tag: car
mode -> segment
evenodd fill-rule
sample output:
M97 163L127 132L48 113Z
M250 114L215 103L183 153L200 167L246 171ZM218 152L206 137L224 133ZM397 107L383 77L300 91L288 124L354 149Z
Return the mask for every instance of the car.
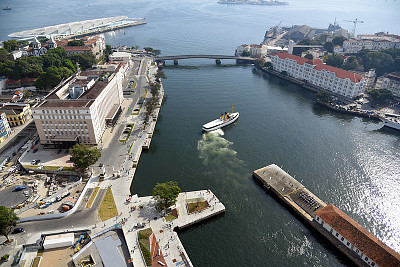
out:
M57 154L61 154L62 150L60 148L57 152Z
M137 108L135 109L133 110L135 111L139 111L139 109Z
M12 233L13 234L21 233L24 232L24 228L15 228Z
M33 151L33 153L36 153L38 150L36 147Z
M101 163L100 162L99 167L103 167L103 164Z
M68 154L69 152L69 150L67 148L64 153L64 154Z

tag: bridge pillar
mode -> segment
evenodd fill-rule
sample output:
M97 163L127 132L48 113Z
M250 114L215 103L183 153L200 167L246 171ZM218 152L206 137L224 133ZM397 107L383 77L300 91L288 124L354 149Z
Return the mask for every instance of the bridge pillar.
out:
M174 65L178 65L178 60L176 59L174 59Z
M221 65L221 60L217 59L215 61L217 65Z

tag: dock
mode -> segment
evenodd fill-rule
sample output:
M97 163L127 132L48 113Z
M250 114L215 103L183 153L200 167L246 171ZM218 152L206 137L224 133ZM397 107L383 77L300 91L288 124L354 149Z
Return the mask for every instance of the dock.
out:
M294 178L280 168L275 163L254 171L253 176L260 181L264 188L273 193L314 229L317 231L336 247L341 252L349 258L356 266L400 266L400 255L359 224L338 208L331 204L326 204Z
M276 165L273 164L254 171L252 175L261 182L265 188L273 192L294 211L303 218L309 222L312 222L316 211L328 205L321 200L295 179Z

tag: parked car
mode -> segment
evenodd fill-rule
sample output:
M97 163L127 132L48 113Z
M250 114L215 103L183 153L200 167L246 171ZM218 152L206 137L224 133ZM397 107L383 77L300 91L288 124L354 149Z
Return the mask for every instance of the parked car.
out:
M103 167L103 164L101 163L100 162L99 167Z
M36 153L38 150L36 147L33 151L33 153Z
M57 154L61 154L62 150L60 148L57 152Z
M15 228L12 233L12 234L16 234L19 233L24 232L24 228Z

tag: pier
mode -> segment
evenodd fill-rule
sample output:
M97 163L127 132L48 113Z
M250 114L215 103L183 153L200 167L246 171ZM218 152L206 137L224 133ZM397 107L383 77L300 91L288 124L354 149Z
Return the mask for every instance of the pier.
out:
M293 210L299 216L328 240L340 251L358 266L400 266L400 255L360 225L338 208L331 204L328 205L316 196L295 179L276 165L272 164L254 171L253 176L261 182L264 188L273 193Z
M272 165L256 170L253 174L264 186L266 188L273 192L284 202L303 218L309 222L312 222L315 215L315 211L328 205L325 203L307 189L299 182L273 163Z

